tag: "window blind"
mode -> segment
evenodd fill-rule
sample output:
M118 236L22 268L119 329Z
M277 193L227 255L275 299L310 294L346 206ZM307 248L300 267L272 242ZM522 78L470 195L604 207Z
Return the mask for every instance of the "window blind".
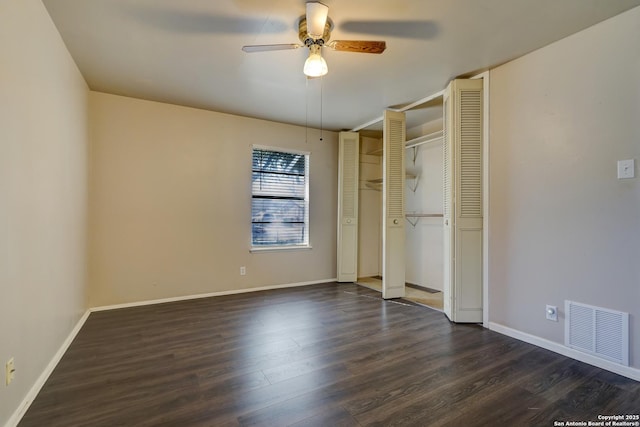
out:
M308 245L308 154L304 154L264 149L254 148L252 162L252 246L277 246Z

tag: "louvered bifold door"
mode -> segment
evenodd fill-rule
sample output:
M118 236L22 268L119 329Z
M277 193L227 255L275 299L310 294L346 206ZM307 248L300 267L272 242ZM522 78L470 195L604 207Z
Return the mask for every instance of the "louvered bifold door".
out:
M453 320L457 322L482 322L482 186L482 167L483 81L478 79L470 80L460 79L453 82L455 101L453 130L455 134L453 170L453 181L454 203L453 207L454 223L454 271Z
M405 296L405 225L404 214L405 162L405 114L401 112L385 111L383 125L383 254L382 279L383 298L398 298Z
M357 278L358 238L358 193L359 171L359 134L355 132L340 132L339 137L339 142L338 213L337 248L337 281L342 282L355 282Z

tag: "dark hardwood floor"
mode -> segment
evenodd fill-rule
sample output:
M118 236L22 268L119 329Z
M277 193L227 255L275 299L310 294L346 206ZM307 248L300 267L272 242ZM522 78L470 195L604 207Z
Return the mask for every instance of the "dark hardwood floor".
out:
M19 426L232 426L243 425L284 426L553 426L555 421L597 421L597 415L638 414L640 410L640 383L475 326L451 324L442 313L404 301L384 301L376 291L351 284L328 284L178 302L92 313L23 419Z

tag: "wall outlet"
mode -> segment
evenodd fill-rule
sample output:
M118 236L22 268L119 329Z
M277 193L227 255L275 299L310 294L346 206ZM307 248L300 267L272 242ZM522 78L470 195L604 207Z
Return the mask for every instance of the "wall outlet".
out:
M240 269L240 275L242 276L246 275L246 268L245 266L241 266Z
M547 305L546 306L546 319L549 320L558 322L558 317L557 306Z
M11 358L6 362L5 369L5 373L6 383L7 387L13 381L15 373L15 369L14 360L15 359Z

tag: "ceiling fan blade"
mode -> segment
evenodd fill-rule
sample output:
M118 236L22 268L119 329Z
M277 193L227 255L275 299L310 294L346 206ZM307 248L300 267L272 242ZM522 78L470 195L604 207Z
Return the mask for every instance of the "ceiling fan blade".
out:
M339 26L341 30L352 33L376 35L376 36L427 40L436 37L440 31L438 23L430 20L397 20L393 21L385 20L353 20L351 21L343 21Z
M320 2L306 2L306 15L307 31L310 36L315 39L321 38L323 35L328 16L328 7Z
M270 51L285 50L296 49L304 46L297 44L270 44L268 45L247 45L242 47L242 51L249 53Z
M327 44L327 46L335 50L340 51L353 52L366 53L381 54L386 48L386 41L371 41L349 40L336 40Z

